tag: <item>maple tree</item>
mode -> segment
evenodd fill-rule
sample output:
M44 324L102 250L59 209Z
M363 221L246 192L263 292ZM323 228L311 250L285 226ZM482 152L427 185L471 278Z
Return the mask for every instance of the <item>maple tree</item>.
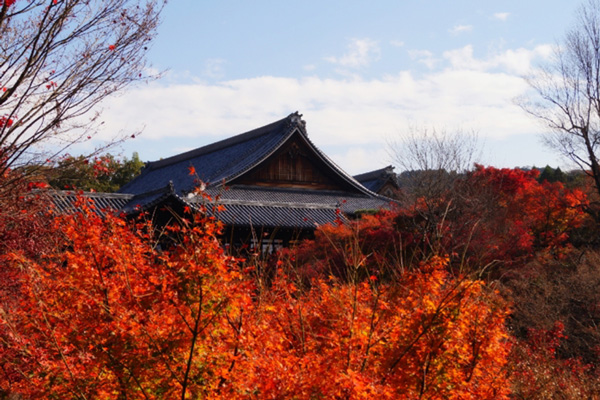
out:
M215 237L219 227L211 221L199 221L186 228L172 228L185 237L180 246L157 254L145 226L141 225L133 232L120 217L108 214L103 221L94 211L93 206L82 203L80 213L57 217L53 226L62 241L55 251L39 259L32 259L19 252L4 256L5 265L16 270L21 291L17 302L3 301L0 307L1 365L0 389L32 398L189 398L218 389L218 375L234 361L237 326L247 308L251 307L249 293L251 282L241 280L238 267L231 257L225 256Z
M52 231L50 227L53 216L46 211L50 199L43 193L34 192L36 188L46 185L34 182L27 182L23 180L10 191L5 191L0 199L0 256L12 251L20 251L31 257L37 256L53 249L55 242L52 238ZM1 182L4 177L0 177Z
M493 248L493 256L522 266L530 251L539 253L539 261L561 260L570 230L581 222L586 197L557 183L539 183L534 172L479 167L465 178L469 190L459 187L467 200L454 206L462 213L449 212L433 232L419 216L417 206L364 215L361 220L325 225L316 230L315 239L279 253L271 266L257 258L247 262L230 257L218 240L222 226L209 215L208 207L220 208L208 196L199 213L188 209L158 237L147 221L127 222L118 215L97 213L92 202L81 201L75 214L42 217L34 200L13 248L3 247L0 258L0 274L14 284L0 288L0 393L33 398L141 398L145 399L190 398L275 398L506 399L516 395L534 396L534 387L549 387L543 371L576 370L551 389L575 388L578 380L585 383L587 392L594 393L592 368L576 357L563 360L556 356L556 343L543 348L538 339L552 336L531 323L530 339L508 335L508 304L490 284L467 275L454 265L457 255L442 253L459 245L474 227ZM474 263L491 256L482 239L462 242L465 257ZM53 233L33 248L24 237L41 226ZM510 223L521 228L516 234ZM479 223L468 225L477 216Z
M513 367L511 375L512 391L515 398L537 399L560 398L565 399L598 398L600 394L599 363L600 333L597 322L600 317L598 307L599 255L597 250L573 251L566 259L554 260L541 257L529 265L519 274L505 283L513 303L513 311L508 324L515 338L509 361Z
M593 364L588 364L577 358L562 358L557 355L561 342L565 340L564 327L561 322L557 322L549 329L531 329L527 338L516 342L513 347L510 358L513 368L511 372L513 398L539 400L559 398L569 400L575 400L584 398L593 399L600 397L600 385L597 373Z
M312 280L308 287L298 284L293 268L287 273L279 271L270 290L262 298L257 325L249 327L252 341L259 343L258 351L239 361L244 374L240 387L258 398L407 399L421 398L442 399L507 399L508 389L505 367L510 346L504 326L506 309L493 292L488 290L482 282L452 278L445 269L446 259L433 258L418 270L406 273L394 283L382 284L374 278L351 282L319 278Z
M18 306L23 288L21 284L22 272L12 264L8 255L12 252L18 252L35 261L55 250L55 245L60 242L52 228L53 215L47 212L48 198L42 193L35 193L34 189L39 185L18 178L16 185L11 185L12 190L3 191L0 200L0 268L0 314L12 312ZM0 326L0 348L6 344L1 340L7 332ZM0 180L11 179L14 172L8 172L0 176ZM6 349L9 357L18 357L18 354L10 349ZM0 399L4 396L3 387L0 387Z
M164 0L114 0L109 2L100 0L37 0L33 1L3 1L0 7L0 46L3 56L0 62L0 147L6 160L0 167L0 173L25 165L42 165L48 159L53 159L73 143L88 140L93 136L98 114L94 107L102 100L132 83L145 78L146 52L155 35L159 15L164 4ZM0 189L13 182L6 179Z
M586 249L578 250L561 259L557 260L542 256L527 265L513 278L505 282L504 285L513 302L513 309L510 321L510 327L518 339L527 339L530 331L548 331L557 323L562 324L562 337L557 352L558 358L580 360L585 364L598 365L600 358L600 333L597 322L600 317L600 310L598 306L600 298L597 288L600 281L600 256L596 250Z
M545 252L552 257L560 257L570 250L570 234L584 224L587 218L586 209L588 202L586 195L580 189L568 189L560 182L537 182L537 171L528 171L478 166L455 182L453 190L440 195L440 198L418 199L413 203L403 204L392 210L384 210L349 223L322 226L316 230L315 240L305 242L296 248L284 250L295 258L298 269L309 277L333 275L342 276L352 261L349 257L348 243L355 243L367 257L364 261L368 268L362 273L368 277L370 270L389 277L411 268L434 255L450 257L449 269L467 272L479 272L487 266L489 270L503 273L510 269L520 267L531 261L537 252Z
M444 234L444 240L451 239L453 242L449 252L463 253L481 266L494 262L504 265L524 265L538 251L546 251L558 257L567 245L570 233L585 222L588 202L586 195L580 189L567 189L561 182L536 181L539 174L537 170L526 171L519 169L500 169L492 167L476 166L475 170L469 173L458 189L462 196L454 215L449 217L448 232Z
M400 231L410 232L409 240L420 244L419 251L424 254L430 252L453 255L453 264L463 268L477 269L486 266L505 269L512 266L521 266L530 261L536 252L545 251L558 256L568 248L570 234L586 221L587 197L580 189L569 189L559 182L537 181L538 170L525 171L520 169L501 169L476 165L475 169L456 182L452 190L436 199L420 200L401 209L396 220Z

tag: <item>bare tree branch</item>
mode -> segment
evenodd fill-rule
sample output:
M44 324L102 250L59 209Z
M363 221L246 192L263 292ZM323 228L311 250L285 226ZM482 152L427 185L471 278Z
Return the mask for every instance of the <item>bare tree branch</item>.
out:
M525 79L536 95L520 101L520 105L525 111L542 121L550 130L545 139L545 143L576 164L594 179L596 190L600 195L600 167L598 156L600 141L600 0L588 0L579 8L574 27L568 31L562 41L555 46L552 59Z
M411 128L397 140L389 143L390 155L396 165L404 172L401 176L405 175L408 179L402 179L406 192L417 198L434 198L439 199L443 193L450 189L455 178L459 175L472 169L481 156L481 151L476 132L458 130L452 131L423 128Z
M10 169L54 157L68 146L93 136L98 115L97 106L102 100L136 81L148 78L146 71L147 64L145 56L150 43L155 36L160 14L167 0L16 0L14 4L4 1L0 7L0 130L0 176ZM48 147L50 143L60 143L60 148L49 154Z

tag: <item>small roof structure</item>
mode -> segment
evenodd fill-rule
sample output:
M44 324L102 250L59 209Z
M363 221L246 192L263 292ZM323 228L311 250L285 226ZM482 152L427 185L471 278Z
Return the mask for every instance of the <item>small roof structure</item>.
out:
M355 179L368 189L375 193L389 197L394 197L395 193L399 190L399 186L397 176L394 171L394 167L390 165L384 168L353 176Z

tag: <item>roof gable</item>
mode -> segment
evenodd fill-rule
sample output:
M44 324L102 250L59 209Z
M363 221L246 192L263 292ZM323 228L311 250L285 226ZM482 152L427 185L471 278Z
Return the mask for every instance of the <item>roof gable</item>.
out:
M356 192L356 188L347 181L337 168L332 168L301 132L295 131L290 138L267 158L253 168L230 182L232 184L238 184L274 187L299 188L323 190L334 190Z

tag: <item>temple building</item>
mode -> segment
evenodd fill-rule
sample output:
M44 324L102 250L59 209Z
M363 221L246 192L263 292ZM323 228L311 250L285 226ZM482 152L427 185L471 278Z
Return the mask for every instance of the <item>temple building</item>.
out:
M117 207L129 215L147 211L159 224L165 224L188 207L199 209L206 201L205 197L198 194L196 188L201 187L220 207L208 207L227 228L225 240L232 243L257 242L275 247L285 246L301 238L310 237L317 226L345 219L357 218L361 213L390 207L392 199L374 192L384 189L383 194L391 194L392 184L384 179L383 186L370 189L342 170L313 144L308 137L305 123L297 112L267 125L209 145L161 160L147 163L140 175L121 188L118 194L97 194L98 199L106 203L114 202ZM374 174L379 175L384 171L384 178L388 177L389 167Z

